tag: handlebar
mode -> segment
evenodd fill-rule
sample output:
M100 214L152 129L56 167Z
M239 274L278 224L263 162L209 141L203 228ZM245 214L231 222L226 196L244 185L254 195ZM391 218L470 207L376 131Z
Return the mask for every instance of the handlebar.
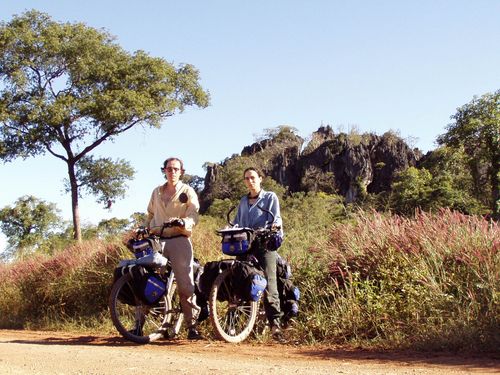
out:
M177 227L184 227L185 223L183 219L179 218L176 218L164 223L160 226L155 226L150 228L143 226L138 227L135 231L135 235L136 239L142 239L151 236L151 229L157 228L161 228L159 237L162 237L163 233L164 230L168 228Z

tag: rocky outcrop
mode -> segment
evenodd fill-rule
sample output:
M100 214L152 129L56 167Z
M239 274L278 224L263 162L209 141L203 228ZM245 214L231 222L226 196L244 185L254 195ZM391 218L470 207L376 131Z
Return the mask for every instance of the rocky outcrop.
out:
M416 164L417 155L402 139L391 133L387 133L382 136L372 134L352 135L341 133L319 145L315 150L302 157L300 163L300 172L302 176L306 176L306 171L312 167L318 168L325 173L329 172L333 174L336 192L345 197L346 202L353 202L366 193L378 193L389 190L396 173ZM302 185L296 190L304 189L307 185L307 181L303 181Z
M389 190L397 172L415 165L421 155L418 150L412 150L400 137L390 132L380 136L372 134L349 134L341 133L335 134L330 126L326 126L313 133L309 142L302 151L304 140L291 132L281 133L275 138L257 142L244 148L241 154L233 157L253 157L262 162L264 172L290 192L305 191L324 191L330 193L334 192L343 196L347 202L354 202L368 193L378 193ZM205 189L201 195L206 198L202 206L208 206L214 198L226 199L222 196L214 197L213 188L218 180L221 168L225 168L227 160L222 164L213 164L208 166L205 178Z

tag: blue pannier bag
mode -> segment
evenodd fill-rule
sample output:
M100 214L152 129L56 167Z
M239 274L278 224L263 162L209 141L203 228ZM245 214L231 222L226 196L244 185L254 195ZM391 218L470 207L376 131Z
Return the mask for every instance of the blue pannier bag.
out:
M149 305L154 305L162 298L166 291L166 284L158 276L139 265L129 265L131 266L117 267L114 272L114 279L115 281L123 275L127 273L131 273L132 280L123 287L118 297L121 302L135 306L143 303Z
M249 296L252 301L258 301L260 297L261 297L265 290L267 285L267 281L265 277L257 273L251 276L250 277L250 289Z
M160 279L153 275L149 275L145 283L144 288L144 297L145 301L149 304L154 304L162 298L165 293L166 289L166 284Z

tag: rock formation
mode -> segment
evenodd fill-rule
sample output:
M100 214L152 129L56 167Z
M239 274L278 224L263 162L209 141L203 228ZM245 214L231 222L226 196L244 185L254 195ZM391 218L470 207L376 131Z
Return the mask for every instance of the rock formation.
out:
M396 133L388 132L383 135L334 133L330 126L326 126L313 133L309 142L302 151L304 140L290 131L285 137L279 137L258 142L244 148L240 154L232 157L251 157L261 159L264 172L290 192L305 191L323 191L342 195L347 202L354 202L366 193L378 193L389 190L396 173L416 164L420 156L420 151L411 149ZM207 207L214 198L227 198L212 196L213 186L217 183L220 169L225 167L226 163L208 165L205 180L205 187L202 193L202 208Z

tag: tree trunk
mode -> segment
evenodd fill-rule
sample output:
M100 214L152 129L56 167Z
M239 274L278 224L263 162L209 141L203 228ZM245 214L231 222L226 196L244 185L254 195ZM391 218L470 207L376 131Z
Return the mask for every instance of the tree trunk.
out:
M82 240L82 235L81 230L79 213L78 196L78 186L76 177L75 172L75 163L68 161L68 172L71 190L72 205L72 209L73 229L74 239L81 243Z

